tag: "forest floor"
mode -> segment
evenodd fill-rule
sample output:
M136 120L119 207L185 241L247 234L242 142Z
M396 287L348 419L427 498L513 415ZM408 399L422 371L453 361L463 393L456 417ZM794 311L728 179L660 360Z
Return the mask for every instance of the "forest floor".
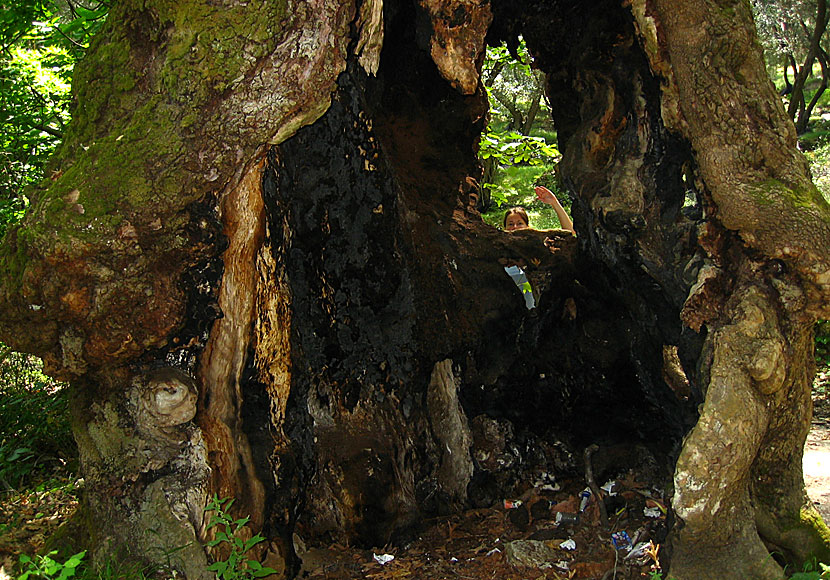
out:
M502 504L431 521L417 539L402 547L377 547L371 550L335 545L313 547L297 546L304 563L299 578L330 580L370 579L375 580L423 579L516 580L568 579L627 580L652 577L659 570L660 544L666 533L665 501L649 481L641 481L636 469L618 477L612 490L615 495L604 526L597 502L591 501L574 522L557 525L557 514L579 514L580 495L585 481L559 482L561 489L529 486L523 496L505 499ZM8 580L19 553L32 554L42 549L46 538L73 512L78 502L74 483L65 475L46 482L36 491L0 496L0 580ZM804 472L808 495L827 522L830 517L830 367L821 371L814 394L815 411L812 427L805 446Z
M806 442L803 463L804 477L808 495L825 521L830 523L830 366L820 369L816 379L814 391L814 411L812 425Z

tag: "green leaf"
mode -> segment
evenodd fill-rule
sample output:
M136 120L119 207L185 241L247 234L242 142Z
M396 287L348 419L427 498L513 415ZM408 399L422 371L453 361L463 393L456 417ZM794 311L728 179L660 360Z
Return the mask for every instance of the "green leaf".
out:
M261 535L257 534L245 542L242 551L243 553L249 550L257 544L263 541L265 539Z
M236 526L236 530L246 525L250 519L250 518L251 517L247 516L246 517L238 519L233 522Z
M261 578L272 574L276 574L278 570L268 567L261 567L260 569L255 571L250 574L256 578Z
M64 565L66 567L74 568L80 565L86 554L85 550L71 556Z

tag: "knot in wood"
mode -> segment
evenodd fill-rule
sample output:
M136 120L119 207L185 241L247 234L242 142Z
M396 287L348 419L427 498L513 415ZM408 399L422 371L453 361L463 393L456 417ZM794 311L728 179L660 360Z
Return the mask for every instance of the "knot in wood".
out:
M193 419L196 413L197 391L195 383L190 376L178 369L170 367L167 367L148 372L146 383L141 393L140 400L140 409L141 415L156 427L171 427L185 423Z
M748 367L749 372L761 392L768 395L778 391L783 387L786 376L786 371L784 365L784 358L783 345L776 340L768 339L761 342L754 354Z

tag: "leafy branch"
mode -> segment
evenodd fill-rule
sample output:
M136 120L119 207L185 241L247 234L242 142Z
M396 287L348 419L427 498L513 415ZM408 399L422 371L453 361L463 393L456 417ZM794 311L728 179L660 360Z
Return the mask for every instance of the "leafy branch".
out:
M501 168L519 165L540 166L554 162L560 155L558 148L554 145L547 143L543 138L524 135L514 131L496 131L490 130L482 136L479 148L479 158L483 161L496 164ZM507 200L507 192L494 183L484 183L483 187L489 189L491 198L502 206Z

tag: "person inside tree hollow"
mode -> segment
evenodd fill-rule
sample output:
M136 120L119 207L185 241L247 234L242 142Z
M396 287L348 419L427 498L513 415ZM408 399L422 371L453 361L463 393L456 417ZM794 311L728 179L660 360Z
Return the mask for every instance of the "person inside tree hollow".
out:
M574 233L572 221L554 194L548 189L543 186L535 186L535 192L539 200L553 207L558 217L563 229ZM522 292L527 308L531 309L535 307L535 300L531 286L524 271L516 264L505 265L505 270ZM515 231L529 228L529 219L526 211L520 207L513 207L508 210L504 217L503 224L506 231Z
M556 213L563 229L567 230L574 233L573 223L561 204L553 192L543 186L535 186L535 192L539 200L551 206ZM505 230L512 231L529 228L529 218L524 208L518 206L509 209L505 214L503 223Z

